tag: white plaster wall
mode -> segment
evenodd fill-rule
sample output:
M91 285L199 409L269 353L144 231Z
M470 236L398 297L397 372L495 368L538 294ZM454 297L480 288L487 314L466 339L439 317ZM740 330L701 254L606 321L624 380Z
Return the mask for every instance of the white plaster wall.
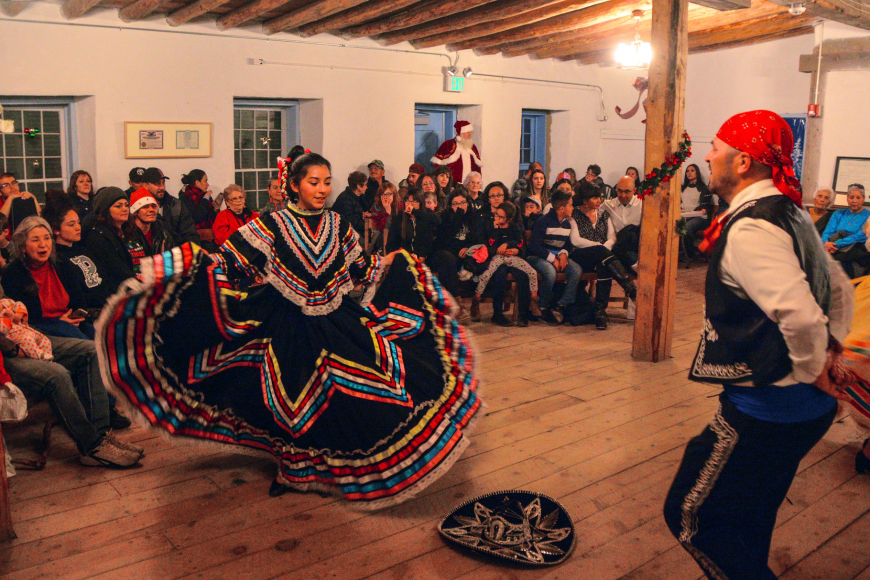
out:
M170 191L177 191L181 174L197 166L208 173L212 187L223 187L233 179L232 110L234 97L290 98L303 100L301 133L304 146L320 151L332 162L336 194L344 188L347 174L377 157L387 164L387 177L395 182L403 178L413 158L413 112L415 103L434 103L464 106L480 129L475 140L483 153L485 181L499 179L511 184L516 177L519 158L520 117L523 107L559 111L558 141L551 154L551 176L566 166L596 155L599 106L597 93L572 87L471 77L463 94L444 93L441 70L448 60L432 56L277 42L252 29L216 36L177 33L216 33L213 22L172 29L162 18L128 25L120 21L115 10L102 10L73 22L96 27L74 26L61 18L57 4L35 3L14 19L0 19L0 68L5 82L0 94L15 96L69 95L82 98L76 114L79 121L79 165L91 171L98 185L125 184L130 166L158 164L172 180ZM123 152L123 123L127 121L209 121L214 123L213 158L174 160L125 160ZM468 51L461 54L459 67L472 66L475 72L589 83L597 83L597 71L555 61L506 60L501 57L476 57ZM341 39L323 34L310 40L340 44ZM251 65L249 59L297 64ZM366 39L350 44L380 46Z
M822 111L823 124L819 172L819 185L833 186L833 181L837 156L870 158L870 141L867 130L870 125L870 108L867 104L867 97L870 93L870 71L836 71L827 73L827 84ZM865 187L870 187L870 183L864 183Z

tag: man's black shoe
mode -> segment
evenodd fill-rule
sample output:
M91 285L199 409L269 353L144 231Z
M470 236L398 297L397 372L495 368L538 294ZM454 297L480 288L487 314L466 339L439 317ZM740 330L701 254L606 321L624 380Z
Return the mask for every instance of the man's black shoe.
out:
M132 424L131 420L119 412L115 406L110 409L110 427L114 430L123 430L129 428Z
M502 327L509 327L514 326L502 313L498 312L493 315L491 321L492 323Z

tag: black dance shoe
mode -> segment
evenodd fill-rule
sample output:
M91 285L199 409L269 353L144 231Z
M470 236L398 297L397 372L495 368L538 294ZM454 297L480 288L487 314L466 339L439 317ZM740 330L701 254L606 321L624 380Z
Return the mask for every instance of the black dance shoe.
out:
M269 496L274 497L278 497L283 495L288 492L294 490L290 486L282 484L276 480L272 482L269 491Z

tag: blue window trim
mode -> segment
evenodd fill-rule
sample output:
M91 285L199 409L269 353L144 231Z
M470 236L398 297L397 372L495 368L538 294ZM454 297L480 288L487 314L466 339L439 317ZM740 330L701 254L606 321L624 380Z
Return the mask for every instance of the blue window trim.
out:
M532 137L531 158L530 163L519 163L519 172L521 175L527 172L530 164L536 161L543 166L546 164L546 134L547 112L538 110L523 109L521 119L521 141L520 145L522 150L522 122L527 119L531 120L532 124Z

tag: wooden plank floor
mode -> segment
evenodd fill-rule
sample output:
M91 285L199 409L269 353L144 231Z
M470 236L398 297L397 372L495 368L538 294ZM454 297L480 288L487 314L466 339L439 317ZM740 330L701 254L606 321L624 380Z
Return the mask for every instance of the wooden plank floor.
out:
M298 493L270 499L266 492L274 474L271 462L260 457L205 448L138 428L123 435L144 445L147 455L135 470L117 471L79 467L73 444L60 431L48 465L43 472L20 471L10 482L17 541L0 549L0 574L4 578L231 579L306 578L363 579L629 579L696 580L700 571L669 534L661 516L661 504L687 439L700 431L715 412L717 388L689 382L686 377L701 324L703 267L679 271L673 359L655 365L630 359L631 324L613 307L611 329L559 327L499 328L486 323L473 325L488 409L465 456L446 475L408 503L375 514L360 513L331 497ZM853 460L858 432L848 417L835 425L805 460L780 514L771 552L771 565L784 579L870 579L870 478L854 475ZM578 542L574 555L557 569L537 570L501 566L446 546L435 531L436 522L456 504L484 492L513 488L533 489L560 499L575 519ZM35 423L4 429L12 452L25 454L40 428Z

